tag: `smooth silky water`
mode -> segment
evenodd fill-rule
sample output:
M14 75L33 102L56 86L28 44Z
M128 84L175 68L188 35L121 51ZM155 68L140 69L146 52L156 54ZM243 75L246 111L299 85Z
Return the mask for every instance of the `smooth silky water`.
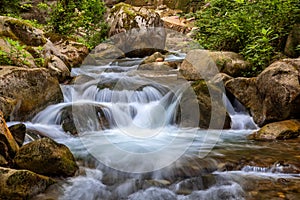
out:
M299 159L297 143L259 143L246 140L246 136L258 128L244 108L236 101L231 103L224 94L223 100L232 121L230 130L207 130L180 125L178 110L180 106L182 95L190 86L188 82L178 78L178 71L172 70L165 72L142 71L136 70L141 59L127 59L104 66L89 66L73 69L72 76L79 76L74 84L61 85L65 102L50 106L35 116L34 120L25 123L28 129L38 131L42 134L68 146L76 157L80 170L77 176L62 180L57 184L49 188L46 193L38 195L35 199L46 199L50 198L66 200L123 199L139 200L143 199L156 200L233 199L275 199L283 196L292 199L298 199L300 191L298 186L300 177L296 166ZM72 115L78 134L74 136L63 131L61 124L63 110L72 106ZM33 140L32 136L26 135L26 142ZM283 152L277 147L288 146ZM182 59L182 57L173 56L168 59ZM279 162L283 159L290 164Z

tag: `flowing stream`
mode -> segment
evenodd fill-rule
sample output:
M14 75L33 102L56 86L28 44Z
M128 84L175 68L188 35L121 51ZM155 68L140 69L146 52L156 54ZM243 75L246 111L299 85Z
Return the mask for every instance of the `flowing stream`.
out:
M252 119L239 102L230 102L225 95L223 99L232 121L230 130L204 130L196 127L180 126L178 109L180 108L183 94L190 86L188 82L177 78L178 72L174 70L159 72L150 71L146 72L137 70L141 59L124 59L105 66L86 66L72 70L73 76L77 76L73 84L61 85L64 96L64 102L59 104L50 106L40 113L30 122L25 123L28 129L38 131L43 135L65 144L70 148L77 160L80 167L78 176L66 179L48 189L46 193L38 195L36 199L54 199L69 200L82 199L86 200L111 199L153 200L236 199L274 199L278 198L299 199L299 172L294 155L299 157L297 143L289 142L275 143L271 144L248 141L245 137L257 128ZM61 125L66 116L73 127L69 132L65 132ZM183 55L169 56L167 60L183 59ZM34 136L26 135L26 141L34 140ZM279 146L286 146L287 151L281 151ZM193 117L194 112L186 111ZM287 160L287 154L292 158ZM190 101L192 110L194 105ZM74 136L69 133L73 131Z

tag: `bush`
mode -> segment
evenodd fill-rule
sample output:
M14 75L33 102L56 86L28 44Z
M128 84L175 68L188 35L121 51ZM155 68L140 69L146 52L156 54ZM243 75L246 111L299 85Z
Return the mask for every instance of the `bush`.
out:
M56 33L64 35L78 35L83 37L89 47L93 48L94 45L99 43L105 38L107 30L107 26L104 22L105 6L102 0L60 0L52 9L52 11L49 23L52 30Z
M251 63L253 67L252 71L247 74L252 76L257 74L272 62L273 59L279 55L283 51L287 36L292 26L299 17L299 12L300 8L298 0L228 0L210 0L210 3L206 4L204 8L196 13L197 22L196 23L199 28L199 31L196 37L202 47L213 50L223 50L234 51L243 55Z
M0 15L9 14L14 14L19 12L20 8L20 0L1 0L0 7L0 13L1 13Z

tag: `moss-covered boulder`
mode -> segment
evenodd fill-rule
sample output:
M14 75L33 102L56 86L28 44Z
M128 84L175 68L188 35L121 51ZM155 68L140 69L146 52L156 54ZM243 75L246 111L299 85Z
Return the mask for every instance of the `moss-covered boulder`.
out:
M51 178L36 174L30 171L26 170L18 170L0 167L0 195L1 199L6 200L14 199L15 200L20 200L29 199L41 192L45 191L47 187L55 183L55 181Z
M278 140L291 139L296 138L300 136L300 120L284 120L286 121L275 122L268 124L264 126L259 130L255 132L248 136L248 139L261 140L273 140L277 139Z
M19 148L18 144L17 144L7 126L2 113L0 110L0 154L6 161L10 161L15 155L17 152Z
M21 169L27 169L36 173L51 176L73 176L78 169L78 167L72 154L68 148L64 145L56 142L51 139L47 138L36 140L21 147L15 157L14 162L15 166Z
M32 25L21 20L15 18L3 16L0 16L0 36L4 36L21 42L29 46L40 46L46 43L46 38L45 38L42 30L34 28Z
M222 101L222 97L223 93L219 88L214 85L208 83L204 80L200 80L192 83L192 86L197 96L198 103L200 112L199 127L204 128L209 128L213 129L220 128L218 129L226 128L230 128L230 124L231 120Z
M12 120L18 120L22 121L31 119L36 113L42 110L49 105L61 102L63 99L62 93L57 79L52 77L47 69L39 68L30 69L17 67L7 67L0 66L0 93L2 97L11 99L15 100L16 103L10 113L10 109L6 109L7 113L3 113L6 119L10 118ZM0 105L0 107L10 107L5 105ZM1 104L7 101L0 101Z
M119 3L114 6L111 10L108 19L108 23L110 26L109 35L111 41L129 57L142 57L153 54L155 52L164 50L165 46L165 40L166 34L163 28L163 23L158 14L154 10L148 9L144 7L135 7L128 4L123 3Z

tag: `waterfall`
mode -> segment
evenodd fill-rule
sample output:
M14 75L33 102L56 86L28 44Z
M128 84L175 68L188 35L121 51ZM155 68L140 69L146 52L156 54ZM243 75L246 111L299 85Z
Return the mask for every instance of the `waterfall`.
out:
M252 129L257 129L258 127L253 120L253 119L249 114L243 105L236 99L235 98L232 104L225 94L223 94L223 101L229 115L231 119L231 129L239 130Z

